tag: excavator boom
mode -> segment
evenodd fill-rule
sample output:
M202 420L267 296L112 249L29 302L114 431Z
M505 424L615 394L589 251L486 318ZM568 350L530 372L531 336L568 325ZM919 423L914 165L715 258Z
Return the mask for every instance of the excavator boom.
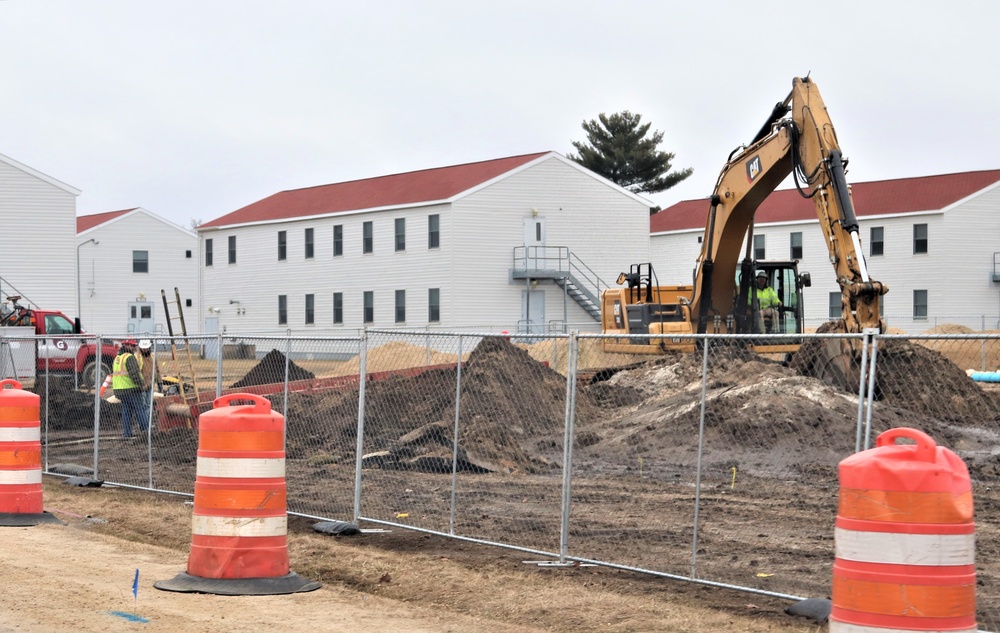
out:
M816 84L807 78L795 78L791 93L775 107L769 120L755 138L755 142L732 156L722 170L710 201L711 206L699 257L691 306L692 316L698 323L697 332L704 332L711 315L732 309L741 247L746 241L749 250L752 240L754 214L761 203L793 172L800 194L812 199L842 293L842 326L836 329L846 332L860 332L867 328L886 329L879 316L879 300L888 288L870 279L862 252L850 189L845 176L846 167L831 120Z
M783 309L794 312L783 332L803 332L802 288L810 284L808 273L798 274L797 262L767 263L753 260L754 218L758 207L791 174L801 195L812 200L841 292L842 317L824 331L859 333L868 328L886 329L878 306L888 287L871 279L865 263L849 185L846 179L846 164L824 102L815 83L807 78L794 78L791 92L777 104L751 143L733 152L721 171L709 202L710 206L692 286L656 286L650 265L647 274L623 274L622 279L629 282L629 291L609 289L602 299L602 326L605 333L662 335L639 341L611 340L604 345L607 351L656 353L671 349L691 348L690 341L672 346L676 334L763 332L756 309L756 294L751 286L755 268L783 287ZM829 357L840 356L844 375L850 375L845 359L849 350L831 348ZM753 347L767 351L789 351L789 347L765 342Z

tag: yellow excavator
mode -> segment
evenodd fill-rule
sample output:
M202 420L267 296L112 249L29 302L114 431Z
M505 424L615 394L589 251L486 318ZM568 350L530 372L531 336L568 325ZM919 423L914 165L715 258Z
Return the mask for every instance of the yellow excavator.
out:
M809 78L794 78L791 93L777 105L750 145L735 149L723 167L714 190L692 285L660 286L650 264L636 264L618 277L619 286L602 292L602 331L606 334L644 335L640 337L604 339L606 352L661 354L669 350L692 351L696 342L678 335L705 334L803 333L802 289L810 285L810 275L797 271L797 262L753 261L754 214L759 206L792 172L800 195L812 199L842 294L842 317L820 331L858 333L867 328L886 329L879 310L880 298L888 290L884 284L871 279L862 253L858 224L845 174L846 164L825 105L816 84ZM762 323L753 280L762 271L782 302L780 308L768 323ZM789 355L799 349L800 338L763 336L749 339L755 352ZM827 357L848 364L860 345L853 341L829 338Z

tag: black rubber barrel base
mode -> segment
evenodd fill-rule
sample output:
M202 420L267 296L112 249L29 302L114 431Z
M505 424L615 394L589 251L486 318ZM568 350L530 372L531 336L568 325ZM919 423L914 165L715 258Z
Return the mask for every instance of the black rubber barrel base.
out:
M172 579L155 582L153 587L167 591L224 595L276 595L312 591L321 587L321 583L305 580L293 572L285 576L269 578L218 579L193 576L185 572L182 572Z
M0 526L16 527L31 526L46 523L65 525L65 523L48 512L40 513L0 513Z

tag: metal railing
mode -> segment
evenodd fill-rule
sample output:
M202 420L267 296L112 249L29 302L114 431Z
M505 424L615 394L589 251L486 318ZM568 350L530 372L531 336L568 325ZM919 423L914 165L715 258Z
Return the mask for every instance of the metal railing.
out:
M522 273L532 277L568 280L596 306L600 305L601 293L610 286L566 246L518 246L513 248L513 269L515 273Z

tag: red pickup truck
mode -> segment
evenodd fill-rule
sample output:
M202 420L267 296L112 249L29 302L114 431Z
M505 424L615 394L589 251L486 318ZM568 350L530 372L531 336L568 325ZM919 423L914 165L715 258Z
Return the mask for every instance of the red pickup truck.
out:
M110 373L118 347L110 342L103 342L99 354L95 343L79 336L83 333L78 319L71 321L63 312L28 308L18 305L19 296L10 296L6 299L12 303L12 309L5 308L0 318L0 326L32 327L36 336L45 338L36 338L36 369L39 377L47 370L52 373L69 374L77 373L81 387L92 389L97 381L96 372L99 365L102 378Z

